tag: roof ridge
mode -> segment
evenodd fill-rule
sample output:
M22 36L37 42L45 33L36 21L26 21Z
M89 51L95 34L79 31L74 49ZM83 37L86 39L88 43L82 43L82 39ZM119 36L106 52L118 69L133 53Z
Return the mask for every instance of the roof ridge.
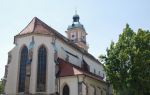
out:
M34 24L33 28L33 32L35 30L35 26L38 19L36 16L32 19L35 19L33 26Z

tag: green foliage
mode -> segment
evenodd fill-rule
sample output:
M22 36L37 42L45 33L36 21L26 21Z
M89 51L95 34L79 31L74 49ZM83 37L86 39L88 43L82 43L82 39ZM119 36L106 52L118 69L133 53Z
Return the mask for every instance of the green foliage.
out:
M0 81L0 95L3 91L3 88L2 81Z
M137 33L136 33L130 28L128 23L123 31L123 32L119 37L119 38L118 42L114 43L115 42L111 42L110 46L107 50L107 54L105 55L106 56L102 55L99 57L101 61L103 61L105 65L105 68L104 66L107 76L107 78L113 86L114 89L117 94L118 95L150 95L150 32L145 30L139 29Z

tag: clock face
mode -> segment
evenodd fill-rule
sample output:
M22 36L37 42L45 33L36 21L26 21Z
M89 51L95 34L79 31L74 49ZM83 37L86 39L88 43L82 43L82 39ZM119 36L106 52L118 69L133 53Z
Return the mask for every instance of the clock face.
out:
M77 33L73 32L71 34L71 39L74 40L76 39L76 34Z

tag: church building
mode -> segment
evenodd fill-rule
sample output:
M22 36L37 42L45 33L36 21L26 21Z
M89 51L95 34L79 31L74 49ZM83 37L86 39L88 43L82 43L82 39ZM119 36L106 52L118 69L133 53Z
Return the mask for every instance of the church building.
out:
M110 95L109 90L109 85L106 81L106 75L102 64L93 56L87 51L89 47L86 40L87 33L84 27L80 22L80 18L78 14L73 15L73 23L68 26L66 33L67 37L64 36L54 29L52 28L36 17L34 17L30 23L18 34L14 36L14 42L15 46L8 54L8 62L5 67L4 84L5 84L4 93L8 95L65 95Z

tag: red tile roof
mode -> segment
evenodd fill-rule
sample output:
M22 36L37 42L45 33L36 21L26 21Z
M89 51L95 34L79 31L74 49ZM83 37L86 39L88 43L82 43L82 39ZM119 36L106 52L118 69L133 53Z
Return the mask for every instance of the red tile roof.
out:
M71 64L59 58L58 59L60 72L59 75L60 77L67 76L72 76L82 74L84 73L80 70L76 68Z
M60 72L59 73L59 77L72 76L81 75L85 75L92 78L103 81L104 82L102 77L94 74L93 73L84 71L83 69L79 67L64 60L60 58L58 58Z
M49 30L50 31L49 29L48 29L46 24L36 17L34 17L30 23L17 35L19 35L31 33L35 33L46 34L50 34Z

